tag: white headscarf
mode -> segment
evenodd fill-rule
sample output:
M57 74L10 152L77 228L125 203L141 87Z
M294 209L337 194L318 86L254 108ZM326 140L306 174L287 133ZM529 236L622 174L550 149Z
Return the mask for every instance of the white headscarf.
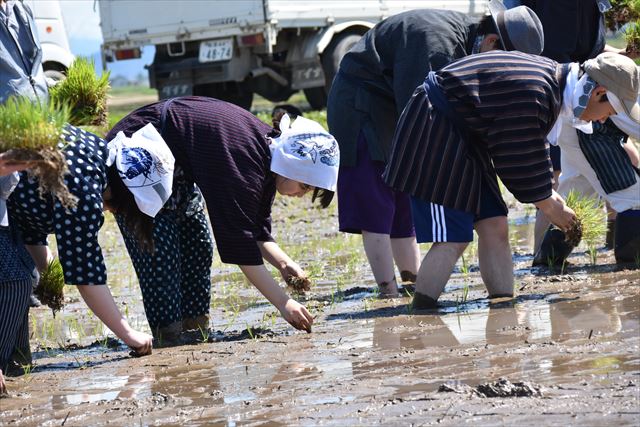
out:
M279 126L282 132L279 137L272 139L271 150L272 154L271 171L284 177L316 187L332 191L336 191L339 162L339 149L335 138L330 134L318 123L300 116L291 124L290 117L286 113L281 119Z
M561 110L557 119L553 127L547 136L549 143L556 146L564 123L568 123L573 127L587 134L593 133L592 122L581 120L580 117L584 111L587 105L592 92L597 85L585 72L579 79L579 73L580 65L572 62L563 93Z
M125 185L133 195L139 210L153 218L168 199L172 191L173 175L175 159L166 143L152 124L147 124L127 138L123 132L119 132L114 139L108 143L109 155L107 166L115 165Z

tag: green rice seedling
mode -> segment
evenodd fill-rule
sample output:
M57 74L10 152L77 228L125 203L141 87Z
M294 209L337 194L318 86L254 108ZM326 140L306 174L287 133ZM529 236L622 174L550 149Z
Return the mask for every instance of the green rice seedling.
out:
M64 276L62 266L58 259L56 258L49 262L45 270L41 271L39 283L34 292L40 301L51 308L54 316L55 317L56 312L61 310L64 304Z
M201 335L202 341L203 342L205 343L208 342L210 333L209 328L203 328L199 325L198 324L198 329Z
M575 235L579 232L591 255L591 260L592 264L596 263L597 253L595 249L606 232L606 214L604 210L604 202L599 199L582 195L581 193L571 190L568 195L566 201L567 205L575 212L577 220L574 227L576 230L572 236L572 230L567 233L567 240L574 244L570 239L576 240L575 245L579 242L580 238Z
M255 337L251 326L247 324L244 325L246 325L246 329L249 335L252 340L256 340L256 337Z
M636 54L640 53L640 24L637 22L632 22L628 27L625 32L624 36L627 43L626 52Z
M51 103L47 104L34 103L26 97L12 97L4 104L0 106L0 152L5 160L15 163L27 163L29 167L28 171L30 175L38 179L40 196L55 195L65 208L73 208L76 203L76 198L70 194L63 180L63 176L68 170L66 161L62 153L58 148L63 132L63 127L68 120L69 114L68 108Z
M109 89L109 72L103 73L101 77L96 76L94 61L79 56L68 69L66 78L50 89L50 99L59 105L66 105L70 107L70 123L77 126L91 125L96 126L105 126L107 122L107 93Z
M469 284L465 282L464 288L463 289L462 302L463 304L467 302L469 291Z
M464 254L461 257L462 266L461 267L461 271L463 274L465 278L467 278L469 274L469 266L466 261Z

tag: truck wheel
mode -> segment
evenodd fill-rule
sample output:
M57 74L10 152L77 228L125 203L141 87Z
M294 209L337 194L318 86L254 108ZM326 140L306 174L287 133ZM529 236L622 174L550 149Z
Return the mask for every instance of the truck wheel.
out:
M312 109L317 110L321 110L325 108L327 103L327 93L324 87L315 87L313 88L308 88L303 90L306 98Z
M194 86L193 90L193 94L197 96L206 96L211 97L235 104L247 110L251 108L253 97L253 92L250 90L249 85L244 83L217 83L198 85Z
M348 32L346 33L341 33L334 37L323 53L321 60L323 71L325 75L325 93L328 94L333 80L338 71L340 62L345 54L351 49L354 44L358 42L362 35Z

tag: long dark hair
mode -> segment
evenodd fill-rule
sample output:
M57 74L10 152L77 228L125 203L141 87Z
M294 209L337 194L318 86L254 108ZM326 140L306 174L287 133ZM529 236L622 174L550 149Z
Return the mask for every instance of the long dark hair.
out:
M316 187L313 191L312 200L312 204L317 198L319 201L319 203L322 208L327 208L330 204L333 198L335 193L332 191Z
M133 194L127 188L121 178L115 166L113 165L107 169L107 179L111 194L111 198L109 202L116 215L121 216L124 220L124 225L127 230L134 235L140 249L145 252L150 253L154 253L153 231L154 223L153 218L141 212L136 203Z

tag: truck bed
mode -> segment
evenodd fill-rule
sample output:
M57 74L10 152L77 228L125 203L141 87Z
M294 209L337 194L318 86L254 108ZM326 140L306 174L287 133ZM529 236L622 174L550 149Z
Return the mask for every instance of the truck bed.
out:
M486 0L304 0L183 0L171 2L148 0L99 0L102 32L105 46L116 48L140 47L146 45L215 38L262 32L267 23L279 28L321 27L351 20L361 20L375 22L402 11L419 8L440 8L481 15L486 9Z

